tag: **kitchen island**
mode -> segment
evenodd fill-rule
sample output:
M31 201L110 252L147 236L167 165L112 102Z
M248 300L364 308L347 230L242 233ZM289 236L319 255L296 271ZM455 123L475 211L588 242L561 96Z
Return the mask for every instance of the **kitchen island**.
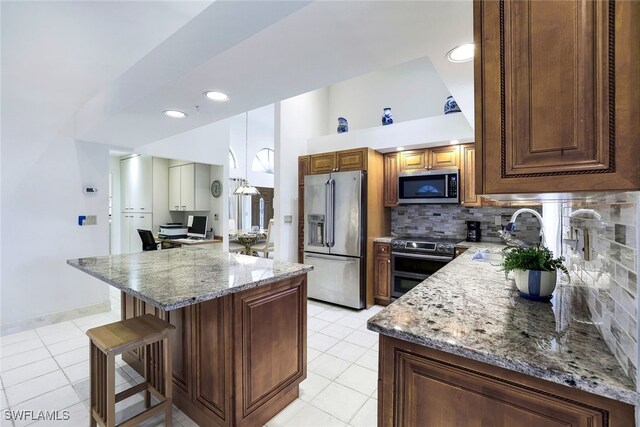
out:
M368 321L368 329L380 333L379 363L378 426L482 427L567 426L634 427L634 406L640 402L633 381L627 377L592 323L579 287L560 283L550 304L521 299L512 280L507 280L495 261L474 261L474 253L483 247L474 243L471 248Z
M306 378L306 275L313 267L260 258L192 248L182 248L132 254L67 260L68 264L122 290L121 308L123 320L150 312L176 326L176 333L172 340L173 398L175 405L200 425L241 426L263 425L298 396L298 384ZM134 350L122 356L125 361L142 374L143 351Z

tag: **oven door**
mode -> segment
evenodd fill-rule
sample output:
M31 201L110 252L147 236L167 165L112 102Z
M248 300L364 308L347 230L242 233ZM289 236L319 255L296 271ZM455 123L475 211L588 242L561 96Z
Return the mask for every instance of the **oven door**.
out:
M397 298L401 296L426 279L445 265L451 261L452 257L433 255L429 255L409 253L401 253L397 252L391 254L392 268L392 283L391 296Z

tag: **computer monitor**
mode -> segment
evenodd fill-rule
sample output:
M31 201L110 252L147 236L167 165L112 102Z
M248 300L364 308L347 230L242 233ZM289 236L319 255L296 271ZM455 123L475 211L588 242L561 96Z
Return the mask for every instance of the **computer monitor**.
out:
M188 220L188 228L187 237L197 237L204 238L206 237L206 233L208 221L208 216L201 216L189 215Z

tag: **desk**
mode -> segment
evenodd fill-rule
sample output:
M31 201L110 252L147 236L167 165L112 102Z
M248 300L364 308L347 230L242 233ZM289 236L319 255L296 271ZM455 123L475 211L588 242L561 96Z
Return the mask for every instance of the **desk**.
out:
M163 249L166 248L186 246L204 245L222 243L222 239L200 240L184 238L176 239L161 239L155 235L154 237L156 243L161 243Z

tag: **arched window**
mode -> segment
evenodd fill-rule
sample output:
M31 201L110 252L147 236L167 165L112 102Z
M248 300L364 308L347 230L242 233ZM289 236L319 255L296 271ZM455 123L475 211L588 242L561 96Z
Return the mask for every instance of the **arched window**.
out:
M262 148L256 155L253 161L252 166L252 171L259 172L263 172L271 174L274 174L274 169L275 153L273 149L267 148Z
M230 147L229 149L229 165L231 169L237 169L238 167L236 157L232 149Z

